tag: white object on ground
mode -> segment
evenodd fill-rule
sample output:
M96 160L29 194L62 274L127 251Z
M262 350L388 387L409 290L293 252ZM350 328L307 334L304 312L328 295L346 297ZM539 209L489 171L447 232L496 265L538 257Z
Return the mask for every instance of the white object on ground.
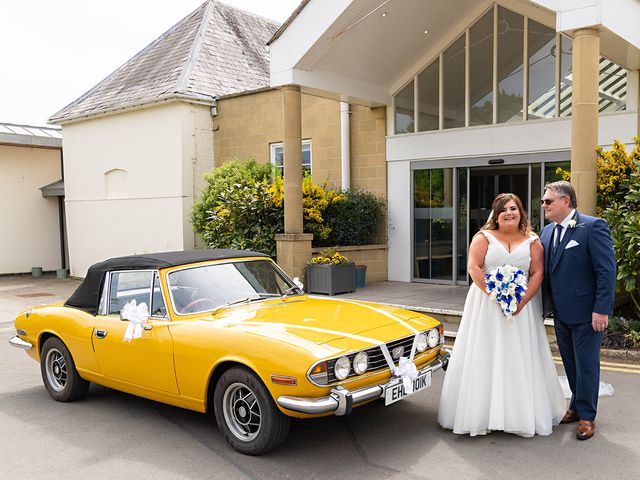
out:
M611 384L600 382L599 387L599 396L612 396L614 392L613 386ZM568 399L572 397L572 393L566 376L558 376L559 380L566 398Z

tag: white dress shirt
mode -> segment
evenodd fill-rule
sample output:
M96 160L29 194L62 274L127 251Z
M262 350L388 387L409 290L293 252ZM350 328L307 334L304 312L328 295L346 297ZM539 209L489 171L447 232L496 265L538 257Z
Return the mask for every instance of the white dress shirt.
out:
M568 227L570 221L573 217L575 214L576 210L572 209L570 213L568 215L560 224L563 228L561 232L561 235L557 245L559 245L563 238L565 234ZM557 222L554 226L554 230L552 240L552 244L556 244L555 243L556 230L555 227L557 224Z

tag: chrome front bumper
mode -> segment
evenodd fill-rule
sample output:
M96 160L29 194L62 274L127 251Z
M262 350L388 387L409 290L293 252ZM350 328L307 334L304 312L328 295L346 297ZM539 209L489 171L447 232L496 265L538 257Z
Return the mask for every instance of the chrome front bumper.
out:
M302 398L298 397L282 396L277 399L277 403L282 407L289 410L301 413L310 414L319 414L332 413L338 416L345 415L351 413L352 408L366 402L382 397L384 394L386 386L394 381L396 377L392 377L389 382L364 388L352 392L340 386L334 388L329 396L318 398ZM422 368L418 373L423 373L429 370L434 372L442 368L446 370L449 359L449 352L442 348L437 358L428 365Z
M17 336L13 336L9 341L9 344L17 348L23 349L26 350L30 350L34 347L33 346L32 344L23 340Z

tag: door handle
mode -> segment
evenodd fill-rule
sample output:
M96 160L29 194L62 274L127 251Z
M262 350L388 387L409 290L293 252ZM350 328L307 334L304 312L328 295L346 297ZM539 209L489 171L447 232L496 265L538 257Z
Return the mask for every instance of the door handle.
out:
M101 339L105 338L106 337L108 332L105 330L96 330L95 334L96 338Z
M152 330L153 326L149 324L145 324L143 328L145 330Z

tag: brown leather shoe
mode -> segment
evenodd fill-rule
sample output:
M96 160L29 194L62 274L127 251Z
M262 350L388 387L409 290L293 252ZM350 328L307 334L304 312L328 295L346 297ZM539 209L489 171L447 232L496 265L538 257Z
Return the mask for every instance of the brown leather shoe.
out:
M589 439L594 435L595 431L595 423L592 421L580 420L577 429L576 434L576 438L580 440L585 440Z
M580 420L579 415L574 411L570 409L568 409L560 422L560 424L564 424L576 422Z

